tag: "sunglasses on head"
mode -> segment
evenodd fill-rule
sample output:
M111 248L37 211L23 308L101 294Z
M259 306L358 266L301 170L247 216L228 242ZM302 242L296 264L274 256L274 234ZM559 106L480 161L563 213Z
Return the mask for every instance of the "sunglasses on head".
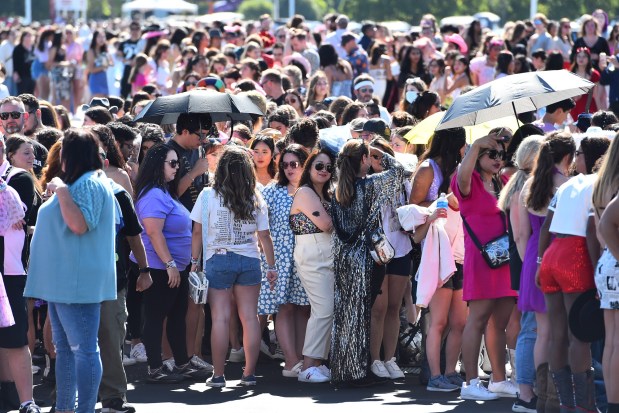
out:
M502 150L500 151L495 149L491 149L486 151L481 154L483 156L484 154L488 155L489 158L493 160L505 160L506 158L506 152Z
M170 166L170 167L174 168L174 169L179 167L180 165L180 164L179 160L172 160L168 161L164 161L164 162L169 164Z
M292 161L290 162L282 162L282 166L284 170L288 169L289 167L292 169L296 169L300 166L300 162L296 161Z
M5 120L6 120L10 117L15 120L19 119L22 116L23 112L13 111L11 112L4 112L0 113L0 119Z
M333 165L329 164L326 164L322 162L318 162L314 164L314 168L316 171L320 171L325 170L329 173L331 174L333 171L334 170Z

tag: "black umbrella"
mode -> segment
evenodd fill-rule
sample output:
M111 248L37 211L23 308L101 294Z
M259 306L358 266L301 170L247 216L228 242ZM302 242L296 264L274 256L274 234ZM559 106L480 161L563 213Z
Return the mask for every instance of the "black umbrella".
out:
M209 114L213 122L243 120L251 120L251 115L264 116L261 110L246 96L237 96L226 93L222 93L210 90L194 90L192 91L158 98L146 106L134 120L158 124L172 124L176 123L178 116L183 113L198 113Z

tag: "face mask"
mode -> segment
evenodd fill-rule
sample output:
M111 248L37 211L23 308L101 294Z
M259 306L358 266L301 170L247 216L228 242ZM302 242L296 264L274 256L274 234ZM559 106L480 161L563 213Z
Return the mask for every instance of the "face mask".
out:
M415 101L418 95L418 92L414 91L407 91L405 95L405 98L408 103L411 104Z

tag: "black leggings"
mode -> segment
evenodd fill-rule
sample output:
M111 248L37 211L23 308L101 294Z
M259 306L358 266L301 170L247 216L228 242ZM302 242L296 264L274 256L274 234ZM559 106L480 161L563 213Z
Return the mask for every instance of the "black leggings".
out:
M144 318L144 328L142 336L148 359L148 364L151 369L159 368L162 364L161 351L161 345L164 319L167 317L166 331L168 340L177 366L185 364L189 360L186 347L186 328L185 319L188 303L188 270L180 271L181 281L179 288L169 288L167 271L152 269L151 274L153 282L152 286L143 292Z
M128 278L126 303L128 315L127 322L129 335L132 340L141 339L142 337L143 323L143 292L136 291L137 279L139 275L139 268L137 264L131 261L129 264Z

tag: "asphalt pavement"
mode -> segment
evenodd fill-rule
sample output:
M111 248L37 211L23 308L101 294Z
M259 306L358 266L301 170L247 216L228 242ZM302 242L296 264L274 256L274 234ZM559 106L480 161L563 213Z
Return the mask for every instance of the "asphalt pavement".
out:
M258 385L250 387L240 386L242 363L228 363L226 367L227 388L219 389L207 387L203 382L194 383L188 382L173 385L145 383L146 364L138 364L126 368L129 382L128 401L135 406L138 412L158 413L171 412L262 413L297 413L314 412L319 413L370 412L388 412L395 411L411 413L449 412L462 413L485 412L510 412L513 399L503 399L487 402L464 401L459 399L459 392L447 393L428 392L415 375L407 374L406 378L367 388L336 387L328 383L322 384L299 383L296 379L282 377L280 360L271 360L261 355L257 370ZM35 399L43 401L43 412L49 412L51 403L51 389L49 385L40 383L40 374L35 379ZM96 410L100 413L100 403Z

